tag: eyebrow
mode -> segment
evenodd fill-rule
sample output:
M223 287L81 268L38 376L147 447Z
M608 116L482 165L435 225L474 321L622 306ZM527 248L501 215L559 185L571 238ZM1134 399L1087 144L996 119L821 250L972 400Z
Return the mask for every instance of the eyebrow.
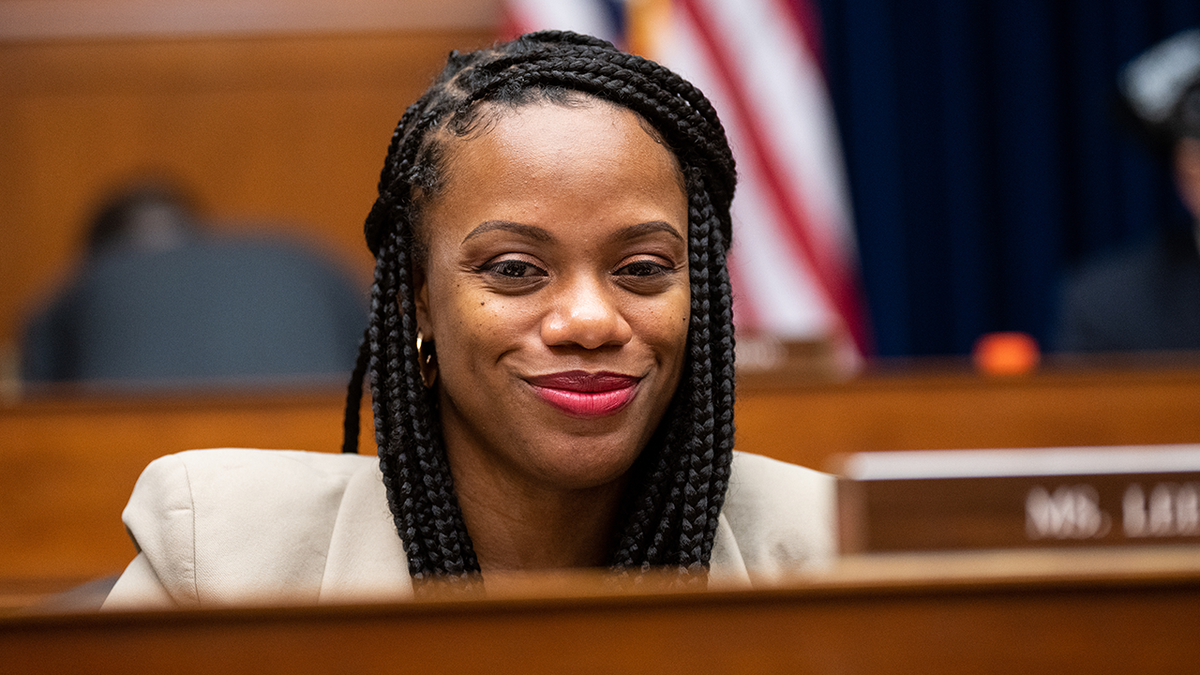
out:
M625 228L616 235L618 238L627 239L632 239L649 234L657 232L664 232L669 234L679 241L685 241L679 233L672 225L664 221L656 220L636 224Z
M491 231L500 230L512 232L538 241L549 242L553 240L553 236L545 229L530 225L504 220L488 220L477 226L464 238L464 242Z
M554 238L550 232L540 227L506 220L488 220L477 226L464 238L463 243L493 230L504 230L542 242L552 242ZM635 224L627 227L618 232L614 237L628 240L656 232L665 232L682 242L683 238L672 225L664 221L656 220Z

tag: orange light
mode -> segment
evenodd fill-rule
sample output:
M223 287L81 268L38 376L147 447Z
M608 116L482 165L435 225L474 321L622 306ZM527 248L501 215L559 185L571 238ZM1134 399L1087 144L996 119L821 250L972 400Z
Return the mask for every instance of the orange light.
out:
M1039 347L1035 339L1026 333L1018 332L997 332L982 335L975 344L973 352L973 359L976 369L987 375L1004 376L1027 374L1036 369L1040 359Z

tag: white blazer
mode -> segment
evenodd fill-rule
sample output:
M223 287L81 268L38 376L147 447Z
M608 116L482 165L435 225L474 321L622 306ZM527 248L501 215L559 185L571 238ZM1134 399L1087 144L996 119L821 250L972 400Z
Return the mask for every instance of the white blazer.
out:
M220 606L268 602L315 603L403 600L413 595L404 552L389 509L377 459L371 456L275 450L215 449L187 451L152 461L137 482L123 518L139 552L105 600L103 610ZM710 569L710 585L759 585L831 559L835 549L833 476L755 455L735 453L729 490L718 525Z

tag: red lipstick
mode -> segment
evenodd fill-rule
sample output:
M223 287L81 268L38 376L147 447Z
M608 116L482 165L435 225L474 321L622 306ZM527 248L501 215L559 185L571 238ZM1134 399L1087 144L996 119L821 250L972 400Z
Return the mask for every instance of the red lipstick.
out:
M640 378L608 372L590 373L583 371L568 371L527 378L535 394L552 406L572 416L583 418L598 418L618 413L635 398Z

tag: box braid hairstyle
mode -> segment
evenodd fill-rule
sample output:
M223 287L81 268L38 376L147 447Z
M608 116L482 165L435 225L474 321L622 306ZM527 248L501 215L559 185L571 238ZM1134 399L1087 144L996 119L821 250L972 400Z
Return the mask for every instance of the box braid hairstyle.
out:
M478 125L481 104L488 102L511 109L536 101L568 102L571 91L626 107L645 119L679 160L689 205L690 321L684 370L678 390L653 437L634 464L611 549L610 567L623 574L661 567L678 570L686 579L703 579L691 573L707 569L730 474L734 429L734 332L726 253L731 237L730 205L736 183L734 162L722 126L710 102L692 84L654 62L619 51L607 41L568 32L546 30L470 54L451 53L447 65L428 91L405 112L393 134L378 188L380 193L365 222L366 241L376 260L370 320L348 392L343 452L357 452L358 414L364 375L369 374L378 451L387 495L414 582L442 579L477 584L480 568L459 507L442 438L436 390L424 387L420 372L412 265L422 263L422 243L415 232L422 196L437 189L444 138L468 136Z

